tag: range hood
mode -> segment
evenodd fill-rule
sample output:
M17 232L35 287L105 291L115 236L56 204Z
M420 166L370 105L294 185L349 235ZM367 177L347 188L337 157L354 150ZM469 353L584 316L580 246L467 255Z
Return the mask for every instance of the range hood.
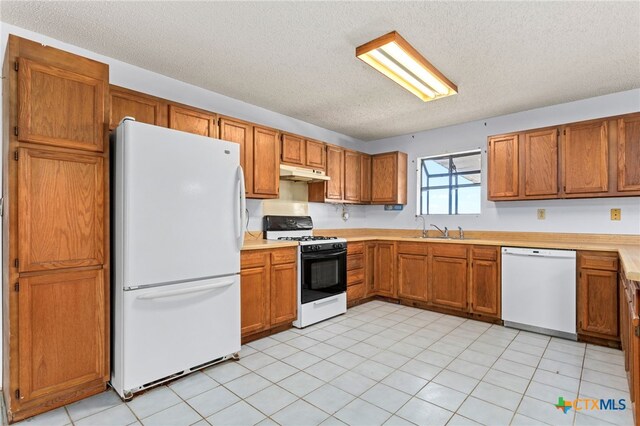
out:
M300 182L312 182L329 181L330 177L326 176L324 171L305 168L292 166L281 164L280 167L280 180L286 180Z

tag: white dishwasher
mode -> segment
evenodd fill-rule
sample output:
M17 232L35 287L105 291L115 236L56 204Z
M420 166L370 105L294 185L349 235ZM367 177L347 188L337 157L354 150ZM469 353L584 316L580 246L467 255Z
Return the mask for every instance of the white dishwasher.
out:
M502 247L502 316L505 326L576 340L576 252L569 250L557 250L526 248Z

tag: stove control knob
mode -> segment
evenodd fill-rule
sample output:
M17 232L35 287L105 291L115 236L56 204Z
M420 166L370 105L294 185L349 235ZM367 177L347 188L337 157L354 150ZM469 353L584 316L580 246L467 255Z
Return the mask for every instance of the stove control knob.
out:
M337 244L333 244L333 248L340 249L338 248L342 248L342 245L339 243L335 243Z
M313 247L312 245L312 250L318 251L320 248L320 246L318 245L314 245Z

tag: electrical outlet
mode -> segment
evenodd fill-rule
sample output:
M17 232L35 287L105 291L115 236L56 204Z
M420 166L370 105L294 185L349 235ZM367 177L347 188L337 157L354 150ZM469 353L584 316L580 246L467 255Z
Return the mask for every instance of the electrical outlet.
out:
M537 219L540 220L545 220L546 216L546 209L538 209L537 212Z
M610 210L610 216L612 221L620 221L621 219L621 209L619 208L614 208Z

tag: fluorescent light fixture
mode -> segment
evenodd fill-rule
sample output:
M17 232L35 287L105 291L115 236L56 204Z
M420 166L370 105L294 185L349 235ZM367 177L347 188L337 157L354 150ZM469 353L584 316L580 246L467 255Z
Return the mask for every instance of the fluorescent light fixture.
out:
M450 81L418 52L404 39L394 31L356 48L356 56L412 93L425 102L447 96L453 95L458 92L457 86Z

